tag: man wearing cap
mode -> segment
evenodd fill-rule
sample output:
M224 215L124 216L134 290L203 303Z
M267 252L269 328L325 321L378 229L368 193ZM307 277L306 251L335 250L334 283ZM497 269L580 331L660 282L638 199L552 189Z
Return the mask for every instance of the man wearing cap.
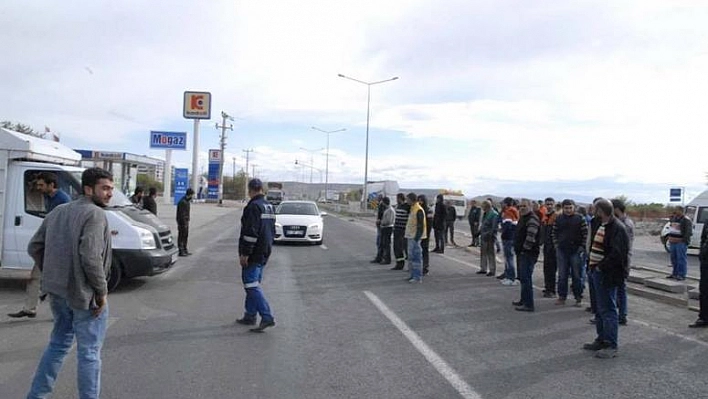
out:
M250 200L244 209L241 220L241 230L239 240L239 262L242 268L242 280L246 294L244 316L235 322L244 325L255 325L257 317L260 313L261 319L259 326L249 331L256 332L262 332L267 328L276 325L268 303L261 288L261 283L264 269L270 255L275 234L275 214L274 207L264 199L263 184L260 179L251 179L248 184L248 193Z
M192 254L187 250L188 235L189 231L190 209L192 199L195 191L191 188L188 188L184 197L178 202L176 215L176 219L178 227L178 240L179 256L184 257Z

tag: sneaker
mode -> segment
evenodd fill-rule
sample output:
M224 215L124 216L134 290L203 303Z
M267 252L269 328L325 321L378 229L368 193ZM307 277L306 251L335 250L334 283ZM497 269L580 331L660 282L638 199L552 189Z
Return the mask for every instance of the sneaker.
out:
M602 349L601 349L596 352L595 355L596 358L604 359L608 359L616 357L618 352L617 348L607 347Z
M544 299L545 298L556 298L556 294L553 292L548 291L543 294Z
M411 278L407 280L409 284L410 283L422 283L422 279Z
M261 320L261 321L258 327L250 329L249 331L256 333L262 333L267 328L275 326L275 322L274 320L266 321Z
M9 317L14 318L23 318L21 317L35 318L36 316L36 312L33 312L27 311L23 309L23 310L13 313L8 314Z
M255 318L245 317L244 315L244 317L235 321L237 324L246 325L256 325L256 318L254 317Z
M516 285L516 282L513 280L507 279L505 279L501 281L501 284L505 286L512 286Z
M606 343L597 340L590 343L582 345L584 350L595 351L599 351L609 347Z

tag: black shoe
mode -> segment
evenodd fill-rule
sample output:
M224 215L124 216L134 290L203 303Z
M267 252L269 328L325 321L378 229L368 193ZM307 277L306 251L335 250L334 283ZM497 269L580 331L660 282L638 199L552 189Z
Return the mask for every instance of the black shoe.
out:
M24 317L33 318L37 317L35 312L30 312L23 309L24 310L18 311L20 312L12 313L8 314L9 317L14 318L20 318Z
M597 323L597 319L595 318L591 318L593 319L589 319L589 323L595 325Z
M599 341L593 341L592 343L584 344L583 347L584 350L594 351L598 351L607 348L609 348L609 345L607 343Z
M520 300L518 301L513 301L512 304L514 306L523 306L523 302Z
M178 256L181 257L185 257L190 255L186 252L179 252Z
M238 319L236 321L237 324L252 326L250 325L256 325L256 318L242 317L244 318Z
M383 265L388 265L392 263L389 259L388 261L381 261L380 264Z
M677 277L673 275L668 275L670 276L666 276L666 279L677 279Z
M627 325L628 321L626 316L620 316L618 322L619 325Z
M425 276L429 274L429 269L423 269L422 275L423 274Z
M585 310L587 312L591 312L592 314L592 307L586 307Z
M519 306L515 308L516 311L529 312L534 312L534 309L526 306Z
M369 262L373 264L377 263L380 263L381 261L381 259L374 259Z
M262 333L267 328L275 326L275 321L273 320L269 321L265 321L261 320L261 322L258 327L250 329L249 331L258 333Z
M399 266L397 265L393 267L389 270L403 270L404 267L403 266Z
M502 280L506 278L506 277L505 273L501 273L503 274L498 275L496 278L500 280Z
M485 275L489 277L494 277L494 273L490 272Z
M466 247L474 247L474 244L471 244Z
M699 318L694 323L690 324L689 323L689 328L704 328L708 327L708 320L704 320Z
M485 274L486 276L487 272L482 270L481 270L475 273L478 274Z
M556 294L557 293L548 291L543 294L544 299L545 298L556 298Z

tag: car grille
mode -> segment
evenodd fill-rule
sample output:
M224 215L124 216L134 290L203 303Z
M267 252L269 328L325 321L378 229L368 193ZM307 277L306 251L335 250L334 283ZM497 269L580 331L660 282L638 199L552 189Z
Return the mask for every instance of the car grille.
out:
M168 230L163 232L159 233L161 245L163 249L168 251L174 248L175 246L173 238L170 230Z
M283 226L283 232L285 237L292 238L305 238L307 230L307 226Z

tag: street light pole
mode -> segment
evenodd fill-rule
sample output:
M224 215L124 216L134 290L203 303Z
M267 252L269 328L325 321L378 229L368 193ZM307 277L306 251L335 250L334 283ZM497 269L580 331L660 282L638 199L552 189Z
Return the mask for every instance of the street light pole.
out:
M220 144L219 176L218 202L222 205L223 202L224 182L223 178L224 162L224 153L226 145L226 130L233 130L233 124L226 125L227 119L232 121L235 119L223 111L221 112L222 120L222 126L217 123L215 125L216 129L221 129Z
M312 125L312 129L319 131L326 134L327 138L326 155L326 159L325 182L325 193L324 197L326 202L328 199L328 170L329 152L330 134L334 133L346 131L346 128L330 131L326 131L318 128Z
M366 132L365 168L364 180L362 194L362 209L366 210L367 208L366 204L368 199L367 187L368 179L368 163L369 141L370 110L370 92L371 86L399 79L395 77L379 81L371 82L367 82L347 76L342 74L338 74L339 77L354 81L358 83L367 85L367 109Z

